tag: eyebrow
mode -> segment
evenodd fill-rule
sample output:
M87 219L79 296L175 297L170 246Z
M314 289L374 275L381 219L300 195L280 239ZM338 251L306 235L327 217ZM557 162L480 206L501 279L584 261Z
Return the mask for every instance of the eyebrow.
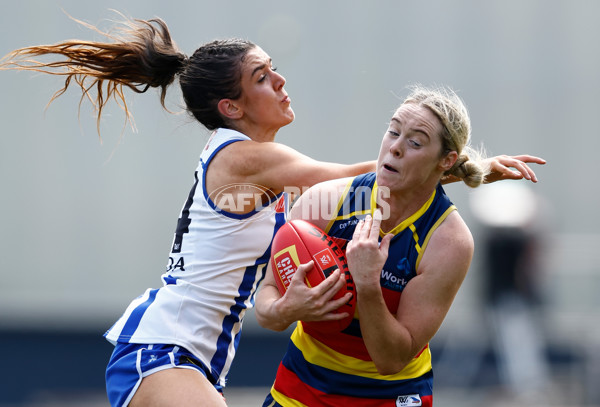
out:
M251 72L251 77L252 77L259 71L263 70L267 65L268 64L262 64L253 69L252 74ZM269 64L273 63L272 62L272 60L270 57L269 59Z
M430 137L428 133L418 128L412 128L409 130L420 133L427 137L429 140L430 138ZM403 124L402 123L398 118L394 117L392 117L391 121L395 122L399 125Z

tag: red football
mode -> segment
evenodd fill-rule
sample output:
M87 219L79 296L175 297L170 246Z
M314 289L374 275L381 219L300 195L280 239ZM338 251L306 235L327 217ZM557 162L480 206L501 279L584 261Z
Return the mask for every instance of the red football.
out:
M353 294L351 300L334 312L346 312L350 315L342 320L334 321L302 322L308 324L313 328L331 332L340 331L346 328L352 320L356 304L356 295L354 283L350 274L344 253L330 236L317 227L306 221L300 220L291 220L282 226L275 235L272 246L271 255L271 263L275 279L281 295L285 293L292 277L299 265L314 260L314 267L306 274L306 284L310 287L318 285L338 267L346 276L346 285L333 298L340 298L348 292Z

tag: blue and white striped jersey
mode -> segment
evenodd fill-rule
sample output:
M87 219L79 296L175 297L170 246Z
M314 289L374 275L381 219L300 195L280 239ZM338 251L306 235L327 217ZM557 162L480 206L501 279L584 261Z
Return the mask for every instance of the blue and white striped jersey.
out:
M254 306L254 298L257 287L263 278L270 255L271 242L275 233L286 222L288 206L287 194L271 195L269 199L250 213L239 215L223 209L236 204L226 188L209 196L205 186L205 172L216 153L231 143L250 139L239 132L227 129L219 129L213 133L202 153L195 175L195 182L180 215L166 271L162 276L163 287L148 290L142 295L132 301L120 319L104 335L110 342L174 344L183 347L196 356L211 372L216 382L223 386L238 344L245 311ZM261 186L243 185L246 191L254 189L261 194ZM231 184L230 188L239 187Z

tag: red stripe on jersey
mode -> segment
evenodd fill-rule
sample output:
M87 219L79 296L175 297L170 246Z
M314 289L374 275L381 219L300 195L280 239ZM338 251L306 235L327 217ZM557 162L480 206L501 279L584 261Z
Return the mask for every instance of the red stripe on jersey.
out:
M375 399L359 398L340 395L327 394L312 387L301 381L294 373L290 371L282 364L280 363L274 385L275 390L289 398L297 401L308 406L337 407L341 406L356 407L371 407L374 405L381 405L388 402L391 405L395 405L396 400L392 399ZM432 407L432 395L427 396L421 396L422 407ZM279 386L279 383L285 383L284 387L289 390L286 391Z
M322 403L321 397L325 395L325 393L319 391L301 382L297 376L286 368L282 363L279 366L274 385L275 390L290 398L294 399L308 406L327 405ZM289 394L288 391L293 391L293 394ZM281 388L280 384L282 384L284 388Z
M430 396L423 396L421 397L422 407L432 407L433 405L433 395L428 395Z
M304 331L312 337L332 349L342 354L366 361L370 361L372 360L364 343L361 337L357 337L339 332L327 333L317 330L306 324L303 324Z
M303 330L313 338L324 344L335 351L344 355L349 356L365 361L372 361L365 344L362 338L357 337L339 332L335 332L325 333L314 329L310 326L306 324L303 324ZM422 353L424 351L428 348L429 344L427 344L415 355L414 359L418 358Z

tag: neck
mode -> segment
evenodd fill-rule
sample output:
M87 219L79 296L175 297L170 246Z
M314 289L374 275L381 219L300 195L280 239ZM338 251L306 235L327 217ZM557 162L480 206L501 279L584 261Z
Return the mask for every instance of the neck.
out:
M382 209L384 213L384 218L381 224L381 229L385 232L389 232L416 212L429 200L435 188L421 188L420 190L416 190L393 193L388 197L379 197L378 207ZM385 217L385 207L387 207L389 216Z
M235 130L247 136L253 140L259 142L270 142L274 141L277 132L279 128L270 129L260 128L256 126L252 126L240 121L231 127Z

